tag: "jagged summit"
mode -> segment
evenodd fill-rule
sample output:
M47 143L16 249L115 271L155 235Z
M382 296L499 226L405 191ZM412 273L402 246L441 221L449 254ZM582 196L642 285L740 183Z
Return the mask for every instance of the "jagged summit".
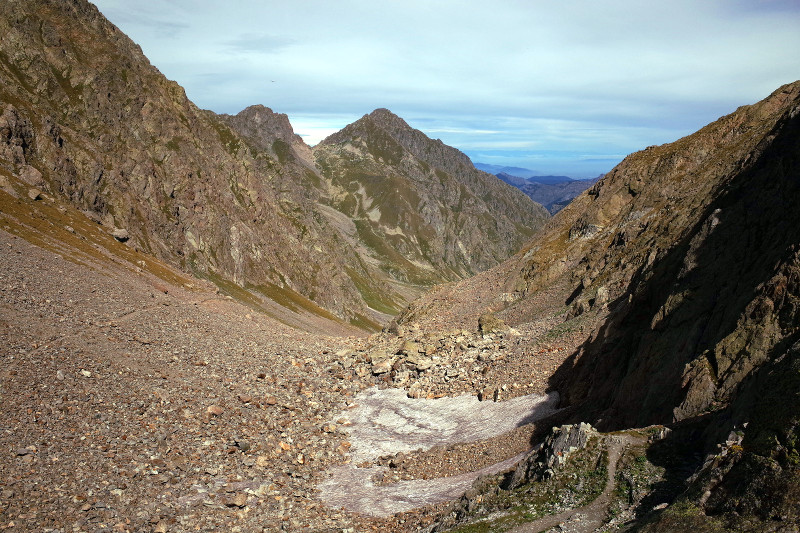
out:
M440 139L431 139L421 131L411 127L406 121L389 110L384 108L379 108L370 113L336 133L323 140L321 144L338 144L366 136L371 138L376 142L380 142L381 135L386 135L393 141L416 157L429 163L437 165L449 172L460 174L465 172L464 166L472 166L470 159L462 152L457 149L444 144ZM389 144L388 140L382 142Z
M247 107L235 115L219 115L241 133L252 140L258 141L258 145L263 148L271 148L275 140L279 139L289 144L303 142L301 137L296 135L289 120L288 115L274 112L271 108L259 104Z

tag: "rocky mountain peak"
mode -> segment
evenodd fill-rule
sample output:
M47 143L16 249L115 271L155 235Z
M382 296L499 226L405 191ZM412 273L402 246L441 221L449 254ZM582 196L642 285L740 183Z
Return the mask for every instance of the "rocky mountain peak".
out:
M384 108L378 108L361 118L370 120L380 127L388 131L393 131L412 130L413 128L403 119L388 109Z
M219 115L231 123L237 125L237 129L252 139L262 139L267 146L277 139L281 139L288 143L302 142L301 138L293 132L293 128L286 114L274 112L271 108L259 104L247 107L234 116L223 114Z

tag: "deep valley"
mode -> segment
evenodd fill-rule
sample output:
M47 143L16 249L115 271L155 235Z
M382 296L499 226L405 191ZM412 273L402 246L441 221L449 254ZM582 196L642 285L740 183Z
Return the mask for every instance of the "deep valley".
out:
M231 116L200 109L148 61L139 47L85 0L5 0L0 6L0 527L7 531L427 531L742 531L797 532L800 518L800 80L782 87L681 139L631 154L597 181L539 190L548 208L531 200L533 184L479 171L465 154L412 127L389 109L376 109L311 148L295 133L287 116L257 104Z

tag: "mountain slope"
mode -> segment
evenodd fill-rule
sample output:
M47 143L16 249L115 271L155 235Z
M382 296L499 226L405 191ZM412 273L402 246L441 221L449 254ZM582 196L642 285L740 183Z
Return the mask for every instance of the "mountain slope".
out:
M437 282L462 278L495 265L515 251L548 218L545 210L493 176L476 170L464 154L424 135L387 110L379 109L324 140L312 150L330 191L330 205L355 221L359 241L367 248L372 248L372 262L397 282L427 285Z
M674 425L677 436L662 446L693 456L711 453L689 481L685 473L699 467L696 462L663 462L673 483L689 487L673 509L651 516L653 531L725 528L755 531L797 523L798 437L800 398L797 376L797 347L800 340L800 132L800 81L780 88L760 103L743 107L683 139L633 154L558 214L517 256L495 269L440 290L414 303L398 320L398 329L414 324L428 332L442 327L442 315L452 327L475 327L482 312L492 311L521 334L505 366L522 369L498 374L507 384L552 363L551 353L560 353L561 361L549 380L549 389L560 392L567 419L589 422L605 431L658 424Z
M65 197L109 227L126 229L131 245L224 285L228 281L280 299L302 301L301 293L345 319L368 312L356 288L344 273L346 267L360 269L354 254L325 222L316 219L302 183L309 177L281 164L277 157L267 151L251 149L222 119L193 105L178 85L165 79L143 56L140 49L86 2L3 2L2 7L2 46L0 50L0 94L5 122L10 125L4 143L14 149L6 158L8 171L30 175L45 189Z
M255 105L232 117L201 110L188 100L182 88L162 76L133 43L85 0L24 2L15 0L0 4L0 110L3 126L0 150L2 168L55 196L66 198L109 231L125 230L129 245L215 282L226 294L256 302L276 301L294 310L317 314L329 311L339 319L372 329L437 280L457 278L498 263L521 246L523 238L540 225L542 215L532 203L500 188L490 189L464 171L464 198L482 197L482 209L458 214L462 245L473 247L465 235L484 243L476 252L461 251L456 238L443 242L429 225L395 223L389 231L374 234L368 218L353 220L331 203L331 183L321 176L313 153L292 130L287 117ZM391 195L389 175L401 180L404 171L384 164L370 190L373 195ZM416 204L401 205L394 215L406 220L417 219ZM412 196L429 185L421 181L409 187ZM448 158L457 152L441 144L437 149ZM421 259L421 247L435 260ZM464 163L459 161L450 171L461 171ZM481 217L478 224L466 219L473 215ZM450 219L449 211L435 217Z

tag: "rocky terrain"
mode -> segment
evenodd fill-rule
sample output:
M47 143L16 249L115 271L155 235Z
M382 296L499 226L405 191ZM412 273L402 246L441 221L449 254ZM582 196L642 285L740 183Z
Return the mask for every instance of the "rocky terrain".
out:
M311 149L295 136L286 116L258 105L232 117L199 110L143 57L138 48L85 1L8 1L0 5L0 400L0 527L9 531L603 531L796 531L800 522L800 357L800 81L790 84L678 141L633 154L534 233L547 215L520 192L475 169L461 153L428 138L385 109L373 112ZM389 321L395 309L434 283L438 283Z
M484 209L483 225L468 226L474 237L483 240L486 252L474 252L476 259L448 254L439 246L453 246L448 239L414 233L431 227L404 226L408 239L427 242L426 253L444 260L420 266L425 275L407 279L404 287L391 286L385 270L417 261L418 251L392 245L398 234L387 231L375 235L363 213L343 213L332 205L330 184L322 177L309 148L292 131L286 117L255 105L232 118L196 108L178 84L168 80L144 57L140 49L85 0L31 2L12 0L0 5L0 108L3 132L0 149L5 174L17 176L49 193L68 200L110 229L124 230L131 245L175 266L209 280L236 298L259 302L269 301L312 310L320 308L346 322L372 330L435 279L453 279L493 265L510 256L542 223L542 209L497 181L490 190L470 175L449 177L463 182L465 198L478 195L491 209ZM458 162L438 161L432 166L463 165L463 155L452 149L442 156L458 158ZM414 217L411 205L394 205L394 217ZM375 256L394 249L393 259L374 265ZM439 226L436 233L461 235L463 230ZM389 194L380 182L369 188L372 195ZM402 180L403 169L383 169ZM443 218L450 217L451 205L441 205ZM425 187L414 182L408 194ZM359 226L366 231L353 238ZM507 211L516 225L506 222Z
M324 140L312 150L330 193L330 206L354 220L353 238L358 248L366 249L365 263L374 265L374 277L387 277L393 284L430 286L434 283L459 279L495 265L515 252L549 216L540 205L532 203L520 192L488 174L475 169L467 156L437 140L432 140L386 109L378 109Z
M571 420L588 421L605 431L675 423L695 446L687 451L674 441L664 463L676 470L686 493L662 513L647 518L654 530L724 529L792 531L796 524L797 435L799 394L794 371L798 324L797 245L798 160L800 116L800 82L782 87L758 104L746 106L679 141L633 154L555 217L545 230L512 260L495 269L459 283L443 287L413 303L397 320L397 329L414 322L421 332L476 322L487 310L516 330L538 321L549 312L564 321L550 331L581 333L584 340L566 347L569 354L549 380L549 389L561 392ZM535 355L542 340L526 335L518 351ZM759 498L743 487L765 487ZM759 393L776 401L756 400ZM708 456L705 466L696 457Z

